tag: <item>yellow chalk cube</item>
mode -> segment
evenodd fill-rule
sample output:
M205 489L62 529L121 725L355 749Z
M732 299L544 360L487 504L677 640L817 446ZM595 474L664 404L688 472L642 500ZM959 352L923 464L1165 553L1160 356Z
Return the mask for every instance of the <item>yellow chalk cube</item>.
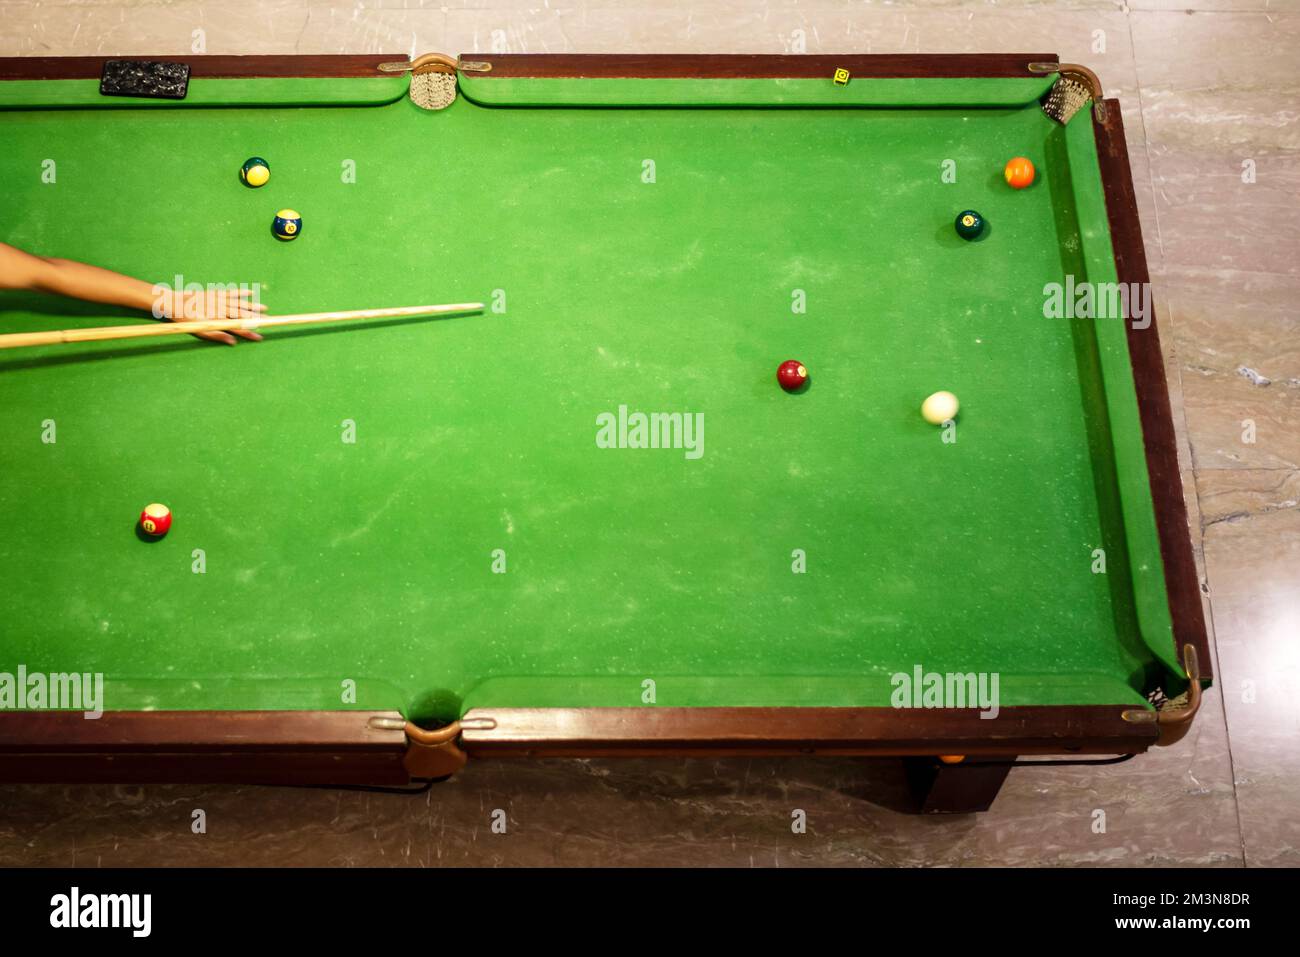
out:
M847 85L850 78L850 72L846 69L841 68L835 70L833 78L834 85Z

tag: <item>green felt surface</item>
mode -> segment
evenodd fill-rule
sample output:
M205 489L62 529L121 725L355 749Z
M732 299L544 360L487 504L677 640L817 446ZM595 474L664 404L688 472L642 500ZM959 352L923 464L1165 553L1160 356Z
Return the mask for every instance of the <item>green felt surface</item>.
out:
M1149 673L1173 662L1173 646L1122 323L1043 319L1045 282L1115 279L1092 135L1084 114L1062 129L1031 103L939 109L771 108L769 84L724 107L705 83L693 108L620 108L618 87L565 80L568 106L525 109L461 99L443 113L423 112L404 98L365 106L0 110L1 239L43 254L75 258L153 280L262 282L264 300L279 313L481 299L500 309L480 316L289 333L232 349L173 339L0 353L0 669L104 671L113 708L396 708L423 719L482 705L640 705L652 680L658 705L888 705L894 671L999 671L1003 704L1140 704ZM704 414L703 450L598 448L597 415L628 410ZM0 296L0 332L131 321L112 310L11 292ZM955 445L919 417L920 401L943 388L963 401ZM159 543L139 541L131 525L149 501L168 503L176 525ZM793 356L811 369L811 388L790 396L775 385L776 365ZM1001 166L1016 154L1032 158L1040 176L1025 192L1006 188ZM302 237L282 244L270 236L271 215L288 205L303 214ZM268 158L273 178L259 191L240 186L237 169L252 154ZM981 242L959 240L951 220L972 206L991 224ZM994 81L964 80L934 94L953 102L979 102ZM272 103L286 81L262 80L255 96ZM1107 575L1091 573L1094 548L1107 550ZM807 573L791 573L793 550L806 552ZM493 574L494 550L505 550L507 573ZM956 161L957 183L940 181L947 159Z

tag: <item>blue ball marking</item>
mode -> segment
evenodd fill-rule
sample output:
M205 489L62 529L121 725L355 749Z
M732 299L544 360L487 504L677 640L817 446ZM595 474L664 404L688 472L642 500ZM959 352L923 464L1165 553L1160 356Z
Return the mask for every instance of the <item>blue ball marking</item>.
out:
M295 239L301 233L302 221L300 214L290 209L281 209L273 219L272 230L275 236L281 240L288 241Z

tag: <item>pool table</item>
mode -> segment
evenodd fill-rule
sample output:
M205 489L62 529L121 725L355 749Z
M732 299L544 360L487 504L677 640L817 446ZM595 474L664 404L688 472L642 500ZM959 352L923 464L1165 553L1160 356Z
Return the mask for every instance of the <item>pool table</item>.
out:
M1210 676L1206 629L1119 105L1104 98L1093 74L1048 55L649 56L436 54L421 56L188 57L182 98L102 93L103 58L0 59L0 241L162 283L248 283L275 313L482 301L481 314L276 332L232 348L180 337L0 350L0 772L1 780L282 782L398 786L449 776L470 759L501 757L830 754L905 757L925 811L986 809L1011 765L1024 756L1132 755L1184 734ZM0 334L155 321L147 315L17 289L0 293ZM72 689L70 674L102 682L101 716L33 689ZM149 502L168 504L175 522L162 539L141 534L135 520ZM919 407L940 389L959 397L956 419L927 423ZM301 234L284 243L269 228L280 208L301 213ZM1032 160L1035 182L1013 190L1002 175L1013 156ZM252 189L237 174L249 156L267 159L270 182ZM973 242L956 234L954 216L978 209L988 226ZM810 379L787 393L775 373L793 358Z

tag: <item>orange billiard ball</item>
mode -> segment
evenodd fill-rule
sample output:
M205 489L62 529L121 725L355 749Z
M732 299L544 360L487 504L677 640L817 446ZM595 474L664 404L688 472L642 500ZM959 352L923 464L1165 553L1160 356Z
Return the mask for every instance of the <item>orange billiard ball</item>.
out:
M172 525L172 514L166 506L158 503L153 503L146 506L143 510L140 517L140 528L147 534L157 537L165 535Z
M1015 157L1006 164L1004 172L1007 183L1015 189L1022 189L1031 185L1035 177L1035 169L1031 161L1024 157Z

